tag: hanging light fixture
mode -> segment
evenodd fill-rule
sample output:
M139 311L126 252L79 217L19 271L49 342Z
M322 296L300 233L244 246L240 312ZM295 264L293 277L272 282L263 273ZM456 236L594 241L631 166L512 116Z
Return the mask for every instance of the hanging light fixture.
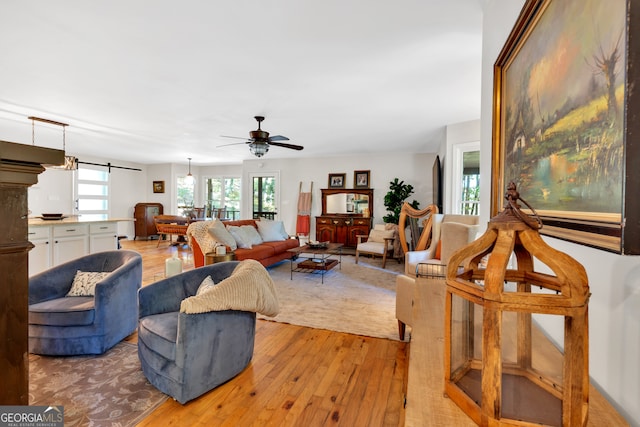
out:
M189 157L188 160L189 164L188 169L188 173L185 179L188 184L192 184L194 182L194 178L191 172L191 162L192 158Z
M32 121L32 145L35 145L35 121L52 124L57 126L61 126L63 131L62 136L63 145L62 149L66 152L66 128L68 124L60 122L33 116L27 118ZM64 164L57 166L52 166L53 168L60 169L69 170L73 170L77 169L77 160L75 156L67 156L65 153L64 160Z
M262 143L252 142L254 143L249 144L250 150L250 152L256 156L257 157L261 157L266 153L269 151L269 147L267 143Z

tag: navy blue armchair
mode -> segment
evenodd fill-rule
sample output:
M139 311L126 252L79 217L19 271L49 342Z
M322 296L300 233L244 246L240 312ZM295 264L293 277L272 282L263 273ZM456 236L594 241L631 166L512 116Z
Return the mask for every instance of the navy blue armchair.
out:
M87 255L54 267L31 277L29 281L29 351L36 354L60 356L91 354L102 354L136 330L138 317L137 293L141 286L142 278L142 259L139 253L126 250L114 250ZM98 282L95 287L95 296L67 296L78 270L85 272L109 272L107 276Z
M139 292L138 352L143 372L150 383L182 404L197 397L236 376L248 365L253 356L256 316L255 312L232 310L215 311L196 314L180 312L181 301L196 294L198 287L207 276L211 276L215 285L230 276L238 263L234 261L218 263L196 268L143 287Z

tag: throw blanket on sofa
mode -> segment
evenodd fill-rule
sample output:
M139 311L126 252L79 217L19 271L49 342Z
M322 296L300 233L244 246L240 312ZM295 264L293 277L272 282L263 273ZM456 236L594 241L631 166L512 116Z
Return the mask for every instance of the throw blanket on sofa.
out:
M239 263L230 276L199 295L193 296L185 299L181 302L180 311L189 314L203 313L213 311L236 310L257 312L270 317L276 316L279 312L279 304L274 283L268 272L257 260L244 260Z
M187 230L187 239L195 239L203 254L209 253L214 251L217 243L210 234L208 230L212 225L215 220L211 220L207 221L200 221L192 222L189 226Z

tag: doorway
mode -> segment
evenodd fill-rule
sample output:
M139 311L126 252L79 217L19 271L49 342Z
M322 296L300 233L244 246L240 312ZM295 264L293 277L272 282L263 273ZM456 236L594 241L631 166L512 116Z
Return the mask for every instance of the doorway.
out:
M254 173L250 174L252 189L252 218L257 219L262 218L274 220L278 214L279 202L279 172L272 172L270 173Z
M453 213L468 215L478 215L480 208L480 143L478 141L468 143L458 144L453 147L453 155L454 159L453 164L453 197Z

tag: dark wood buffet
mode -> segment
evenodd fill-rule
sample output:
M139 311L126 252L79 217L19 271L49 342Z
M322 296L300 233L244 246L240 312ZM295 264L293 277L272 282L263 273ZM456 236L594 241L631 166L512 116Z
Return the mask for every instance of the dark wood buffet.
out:
M357 235L368 235L372 226L372 218L370 214L373 210L373 189L322 189L322 214L316 217L316 240L322 242L342 243L346 247L357 247Z

